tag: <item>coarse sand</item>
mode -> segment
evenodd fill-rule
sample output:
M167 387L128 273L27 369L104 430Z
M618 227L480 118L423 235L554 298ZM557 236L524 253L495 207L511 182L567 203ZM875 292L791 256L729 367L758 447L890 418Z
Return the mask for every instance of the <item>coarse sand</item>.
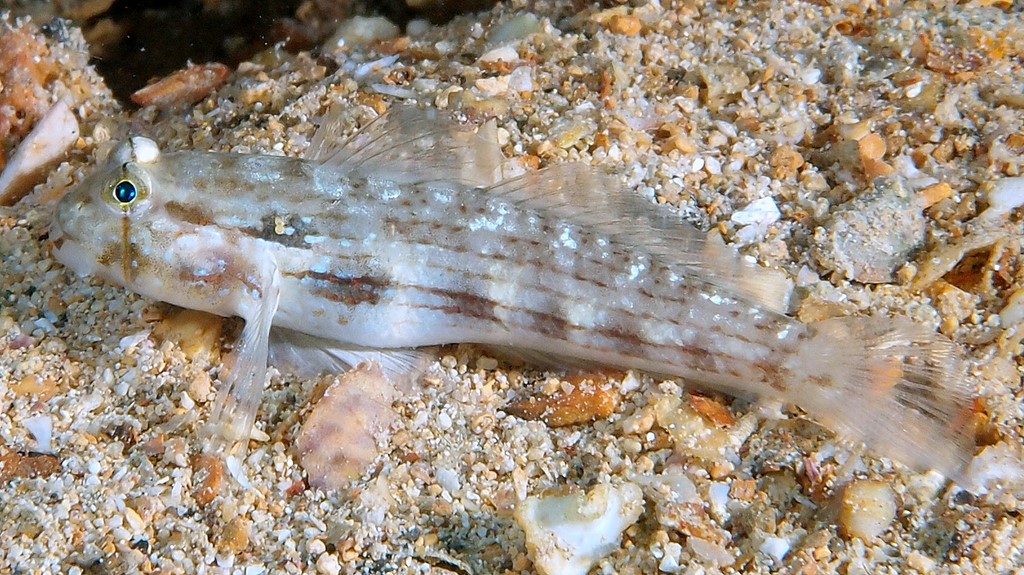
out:
M1024 557L1020 447L1024 430L1020 350L1024 330L1019 179L1024 157L1024 21L1021 3L1003 0L880 2L627 2L512 1L435 26L415 20L405 32L378 25L370 38L344 35L312 53L269 49L244 62L196 103L126 110L88 64L87 46L78 29L0 15L0 162L5 163L44 111L64 97L79 120L82 136L28 196L0 209L0 573L23 573L401 573L512 574L541 572L514 511L522 499L628 486L622 493L643 493L643 509L590 571L594 573L1021 573ZM53 203L128 135L148 135L164 148L301 155L329 106L344 106L352 128L403 99L445 110L468 123L490 124L514 172L575 160L620 176L629 189L723 239L795 282L792 313L806 322L843 315L906 316L952 337L962 348L975 394L977 456L964 487L861 451L787 406L695 392L691 384L642 375L608 376L615 409L594 421L559 427L510 415L503 408L525 397L549 398L574 388L567 374L497 358L469 345L443 348L425 376L422 392L395 402L395 427L363 474L341 490L311 488L293 446L316 389L335 378L302 379L274 370L246 458L222 462L203 455L202 429L240 324L145 300L118 286L74 275L51 258L47 242ZM676 425L693 429L698 442L679 436Z

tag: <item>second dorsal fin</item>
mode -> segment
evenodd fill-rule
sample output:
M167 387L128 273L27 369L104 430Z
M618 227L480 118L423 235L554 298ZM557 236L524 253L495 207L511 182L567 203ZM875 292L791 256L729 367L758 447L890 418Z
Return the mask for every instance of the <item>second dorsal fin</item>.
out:
M554 165L497 184L486 191L490 195L502 198L523 208L544 212L600 232L621 243L643 248L679 273L729 292L733 295L780 314L787 311L791 284L784 274L762 268L744 258L717 238L711 238L666 209L659 209L638 195L625 190L618 179L581 163L566 163Z

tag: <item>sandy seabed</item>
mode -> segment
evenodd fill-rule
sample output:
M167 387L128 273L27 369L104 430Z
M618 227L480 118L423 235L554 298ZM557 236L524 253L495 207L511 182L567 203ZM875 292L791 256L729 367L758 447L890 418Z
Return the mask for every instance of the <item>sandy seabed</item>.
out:
M1024 30L1019 2L824 3L783 0L778 2L670 2L582 8L570 2L511 2L436 27L417 22L407 34L323 50L318 57L269 49L238 67L224 85L193 106L125 111L90 67L82 34L7 18L0 31L7 71L0 69L0 125L6 157L44 110L61 97L70 101L82 131L67 159L26 197L0 214L0 573L532 573L538 570L513 511L523 497L629 484L643 487L644 511L590 571L597 573L1021 573L1024 560L1021 472L1014 457L1024 431L1020 361L1021 220L1011 211L979 226L978 215L1022 203L992 196L992 189L1018 176L1024 160ZM693 401L687 384L639 376L611 382L615 412L592 423L558 427L507 415L503 408L513 399L566 389L560 376L493 359L469 346L441 350L418 398L396 402L397 425L361 478L340 490L311 489L292 445L318 381L274 373L246 459L224 467L201 456L204 423L238 322L186 314L101 281L76 277L51 258L46 243L54 201L130 133L149 136L165 148L301 155L320 117L332 103L351 110L352 126L398 101L411 99L493 127L513 169L579 160L620 176L629 188L738 245L762 265L785 272L796 284L793 313L807 322L840 315L902 315L932 326L962 346L975 392L978 454L970 490L853 449L791 409L718 396ZM689 423L713 444L683 441L668 423ZM845 505L851 485L867 486L868 504L852 511ZM840 240L857 233L892 249L849 248ZM858 519L883 522L879 536L855 537ZM902 233L918 221L924 234Z

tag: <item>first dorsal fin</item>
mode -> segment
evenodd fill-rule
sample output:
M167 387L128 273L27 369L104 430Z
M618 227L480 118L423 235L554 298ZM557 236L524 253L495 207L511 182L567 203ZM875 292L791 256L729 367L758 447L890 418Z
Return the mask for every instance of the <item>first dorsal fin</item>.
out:
M711 238L666 209L659 209L638 195L625 190L618 179L581 163L564 163L550 166L498 184L488 189L486 193L503 199L523 208L548 213L605 234L615 241L643 248L679 273L730 292L734 296L753 302L769 310L785 314L792 285L783 274L765 269L745 259L718 238Z
M428 181L443 181L456 182L472 187L485 187L495 183L503 157L501 151L494 138L485 138L477 131L463 127L441 112L431 109L423 110L410 105L398 105L373 120L347 140L341 137L345 118L338 106L332 107L324 117L306 152L306 158L354 174L372 177L381 177L400 183L418 183Z

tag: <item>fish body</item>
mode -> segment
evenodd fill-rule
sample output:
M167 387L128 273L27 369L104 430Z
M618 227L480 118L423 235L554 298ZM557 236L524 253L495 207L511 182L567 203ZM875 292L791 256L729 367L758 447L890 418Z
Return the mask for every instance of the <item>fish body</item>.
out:
M414 348L466 341L570 358L575 361L682 377L732 394L775 397L796 403L821 421L913 465L956 469L966 456L959 418L966 400L952 345L922 328L893 320L838 320L808 326L784 314L775 300L775 280L726 249L713 247L698 232L616 187L614 180L577 164L554 166L510 181L487 181L498 148L479 139L466 140L442 119L405 109L375 123L349 143L333 142L334 123L327 121L306 158L184 151L161 154L152 141L134 137L114 154L109 166L80 183L59 205L54 221L56 257L80 273L97 274L151 298L247 321L232 370L216 411L229 435L246 437L261 396L273 326L299 335L290 348L303 362L316 353L353 365L370 351L397 370L410 367ZM462 158L477 171L444 165Z

